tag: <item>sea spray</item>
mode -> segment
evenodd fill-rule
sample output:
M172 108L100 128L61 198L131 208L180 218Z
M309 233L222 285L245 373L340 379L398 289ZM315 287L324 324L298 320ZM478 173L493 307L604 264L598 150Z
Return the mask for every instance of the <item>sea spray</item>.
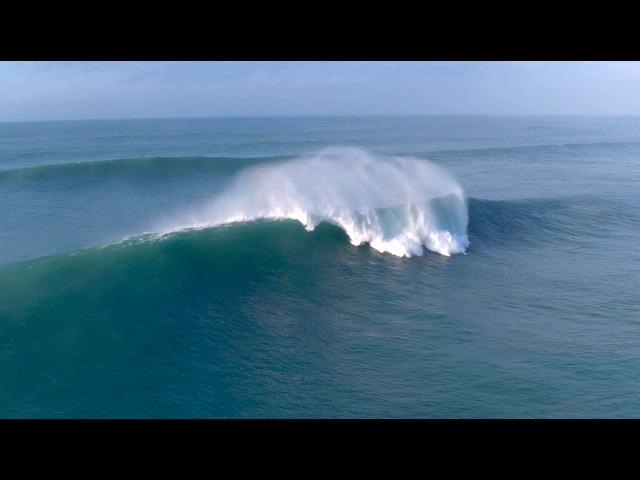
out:
M294 219L300 221L307 230L312 230L321 222L329 222L344 229L353 245L367 243L377 250L399 256L422 255L423 247L443 255L464 252L469 243L467 235L468 212L463 190L453 177L441 167L427 160L409 157L385 157L371 154L362 149L349 147L333 147L322 150L315 155L249 167L240 171L224 191L204 205L182 213L170 221L165 222L159 230L166 232L190 228L204 228L228 223L267 219Z

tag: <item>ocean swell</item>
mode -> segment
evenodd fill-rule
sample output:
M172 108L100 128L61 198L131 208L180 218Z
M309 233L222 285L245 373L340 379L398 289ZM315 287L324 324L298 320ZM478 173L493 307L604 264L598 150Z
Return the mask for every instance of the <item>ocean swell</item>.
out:
M310 231L323 221L343 228L353 245L367 243L376 250L399 256L422 255L423 247L443 255L464 252L469 243L467 235L468 212L463 190L453 177L442 168L427 160L409 157L378 157L359 148L336 147L325 149L313 156L258 165L241 170L222 192L206 204L162 221L157 230L164 233L192 228L204 228L223 224L261 219L296 219Z

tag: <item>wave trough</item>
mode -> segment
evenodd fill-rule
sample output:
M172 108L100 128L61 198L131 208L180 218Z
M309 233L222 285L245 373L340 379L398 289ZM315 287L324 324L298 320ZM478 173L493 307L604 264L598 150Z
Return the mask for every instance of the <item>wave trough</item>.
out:
M342 227L353 245L368 244L376 250L399 256L422 255L423 247L446 256L464 252L469 244L467 233L468 212L463 190L454 178L444 169L427 160L409 157L387 157L375 156L359 148L335 147L322 150L317 155L249 167L240 171L227 187L207 204L164 221L157 229L164 233L193 228L205 228L224 224L262 219L296 219L310 231L323 221Z

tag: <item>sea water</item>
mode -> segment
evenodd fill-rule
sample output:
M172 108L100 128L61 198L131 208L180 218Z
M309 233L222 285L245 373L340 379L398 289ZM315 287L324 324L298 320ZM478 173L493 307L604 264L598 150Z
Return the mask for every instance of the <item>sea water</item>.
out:
M233 118L0 123L0 417L130 418L201 417L419 417L625 417L640 416L640 117L538 117L424 116L400 117Z

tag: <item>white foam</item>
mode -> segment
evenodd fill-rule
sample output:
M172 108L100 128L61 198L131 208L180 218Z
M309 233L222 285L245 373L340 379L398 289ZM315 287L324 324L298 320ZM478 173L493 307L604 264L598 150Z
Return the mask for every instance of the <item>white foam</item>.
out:
M316 155L250 167L240 171L228 187L207 204L190 212L184 212L177 218L163 226L164 231L206 227L228 223L261 219L294 219L300 221L309 231L324 220L343 228L354 245L368 243L376 250L399 256L422 255L423 247L443 255L464 252L469 243L466 232L468 220L468 212L463 190L453 177L442 168L427 160L408 157L386 157L375 156L359 148L335 147L322 150Z

